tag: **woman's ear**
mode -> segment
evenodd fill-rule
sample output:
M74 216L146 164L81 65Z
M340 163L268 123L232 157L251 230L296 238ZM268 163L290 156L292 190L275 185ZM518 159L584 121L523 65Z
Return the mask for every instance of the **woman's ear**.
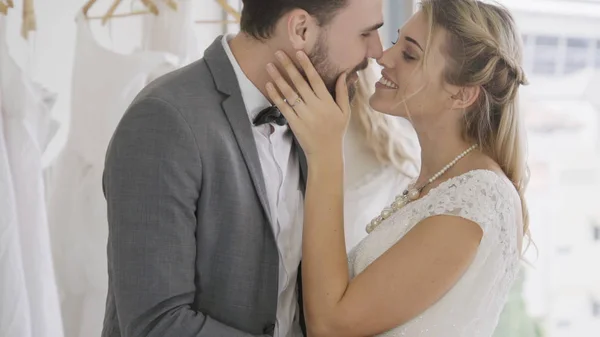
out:
M456 94L449 96L453 101L453 108L455 109L464 110L468 108L475 103L479 96L481 92L480 86L474 86L470 87L464 87L460 88Z

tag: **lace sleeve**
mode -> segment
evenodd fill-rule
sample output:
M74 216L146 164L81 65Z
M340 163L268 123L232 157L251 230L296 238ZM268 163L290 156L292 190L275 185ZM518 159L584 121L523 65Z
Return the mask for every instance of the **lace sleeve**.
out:
M483 229L484 233L490 231L492 227L507 222L514 212L514 206L512 194L516 192L508 180L493 172L485 170L475 170L448 180L435 188L441 193L436 193L435 189L430 192L432 198L424 207L423 214L427 217L439 215L447 215L458 216L477 223Z

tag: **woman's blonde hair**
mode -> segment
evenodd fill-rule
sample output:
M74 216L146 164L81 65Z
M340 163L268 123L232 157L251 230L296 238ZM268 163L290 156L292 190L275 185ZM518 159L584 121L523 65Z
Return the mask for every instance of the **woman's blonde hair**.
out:
M465 112L463 135L466 140L478 143L483 151L492 157L501 167L520 195L523 218L523 233L529 237L529 218L524 195L529 176L526 159L527 153L523 121L520 115L518 94L520 85L528 84L522 66L522 47L521 38L513 18L508 10L498 5L475 0L423 0L420 7L430 22L430 35L426 46L430 45L434 31L441 28L448 34L443 49L447 56L447 66L443 75L446 82L453 85L464 87L478 87L482 90L475 104ZM429 53L429 46L424 53Z
M359 78L356 89L356 94L352 104L352 111L353 117L357 119L366 138L368 146L373 152L378 160L383 164L391 164L401 173L410 178L417 178L419 170L419 161L416 156L419 154L418 145L414 131L401 123L398 119L373 110L369 104L369 100L374 91L374 86L377 80L375 69L372 61L370 61L369 67L359 72Z

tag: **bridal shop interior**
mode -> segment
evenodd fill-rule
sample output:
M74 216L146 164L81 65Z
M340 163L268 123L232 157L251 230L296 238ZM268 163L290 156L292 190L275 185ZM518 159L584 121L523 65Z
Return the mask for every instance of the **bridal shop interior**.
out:
M100 337L108 287L106 247L108 234L106 206L101 184L106 148L122 115L139 91L154 79L200 59L205 49L220 35L238 33L243 0L0 0L0 337ZM525 54L524 67L532 84L523 88L521 103L528 131L530 180L526 196L530 206L532 239L520 275L498 324L495 337L600 337L600 212L598 192L600 182L600 0L500 0L513 13L521 31ZM420 150L416 135L408 120L387 120L393 131L388 138L382 134L380 117L353 114L345 141L346 172L345 195L346 242L349 250L367 235L363 227L418 175ZM384 7L385 26L379 31L384 48L390 47L398 29L418 7L415 0L385 0ZM369 68L375 75L364 78L373 86L380 70L374 61Z

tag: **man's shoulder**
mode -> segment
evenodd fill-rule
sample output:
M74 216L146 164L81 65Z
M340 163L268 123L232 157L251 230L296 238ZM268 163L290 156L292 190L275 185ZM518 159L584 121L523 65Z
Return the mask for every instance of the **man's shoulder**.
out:
M188 65L159 77L147 85L137 96L134 103L144 100L153 99L157 99L165 102L177 108L183 112L194 106L196 111L197 105L201 102L207 103L222 98L215 86L213 76L208 67L204 59L200 59Z
M194 133L203 132L211 125L214 117L218 115L223 97L216 89L212 77L203 59L201 59L191 64L161 76L154 80L141 90L127 108L117 126L113 137L118 137L123 131L132 130L139 132L146 130L159 130L166 129L176 133L192 129Z

